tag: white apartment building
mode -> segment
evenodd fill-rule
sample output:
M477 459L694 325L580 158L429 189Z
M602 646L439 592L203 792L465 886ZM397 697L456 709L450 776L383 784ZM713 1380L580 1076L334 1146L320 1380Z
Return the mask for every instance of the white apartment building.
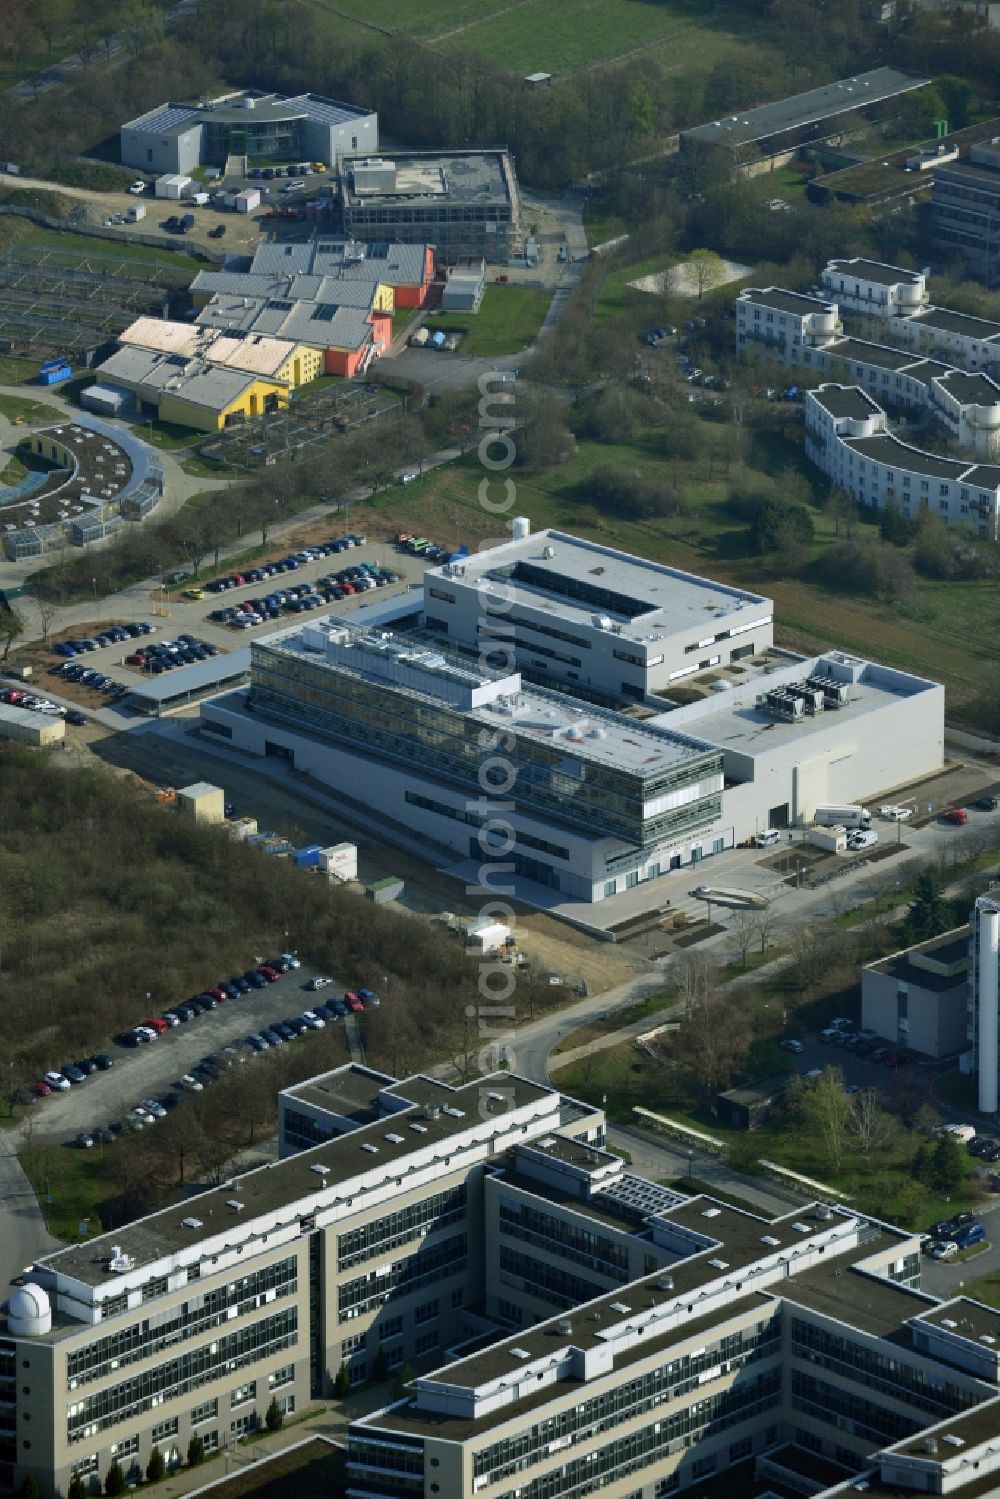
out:
M926 273L913 271L862 258L831 260L820 274L822 293L844 311L883 318L909 318L927 304Z
M1000 467L954 460L921 451L888 432L885 414L877 402L858 387L827 384L806 393L805 425L806 451L811 460L860 504L878 511L893 501L907 519L916 520L927 510L948 523L964 523L975 527L981 537L996 541L1000 536Z
M921 311L893 325L893 333L902 344L930 357L950 360L963 369L970 371L1000 372L1000 323L937 307L929 306Z
M802 359L802 350L827 344L842 332L838 306L833 302L771 286L766 288L748 288L740 292L735 303L738 349L761 348L778 362L795 364Z
M745 354L760 350L765 358L841 381L859 384L884 405L924 412L937 418L957 443L974 456L992 461L1000 451L1000 385L984 372L972 373L948 363L925 358L921 353L851 337L841 337L837 307L773 288L741 293L735 304L738 348ZM812 303L823 311L791 312L790 307L797 301ZM913 320L899 320L891 326L894 334Z

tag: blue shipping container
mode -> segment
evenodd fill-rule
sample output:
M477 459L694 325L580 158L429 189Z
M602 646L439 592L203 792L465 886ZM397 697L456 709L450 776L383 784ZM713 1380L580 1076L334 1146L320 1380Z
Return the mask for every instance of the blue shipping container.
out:
M296 863L300 868L304 868L317 865L320 851L322 846L318 844L313 844L295 852L294 857Z
M70 379L72 375L72 368L64 359L54 359L45 362L39 367L38 381L47 387Z

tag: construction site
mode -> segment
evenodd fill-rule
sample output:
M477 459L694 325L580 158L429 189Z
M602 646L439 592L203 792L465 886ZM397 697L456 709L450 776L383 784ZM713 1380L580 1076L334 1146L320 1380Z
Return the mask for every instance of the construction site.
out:
M297 393L286 410L266 414L223 431L201 445L199 452L204 459L231 467L253 469L315 455L347 435L356 435L385 425L398 423L405 413L405 398L398 393L376 385L337 384Z
M41 357L53 353L71 357L73 364L90 366L99 360L113 339L141 314L165 317L174 294L187 286L188 273L165 258L146 261L114 252L82 252L71 244L58 248L28 244L14 246L0 257L0 352Z

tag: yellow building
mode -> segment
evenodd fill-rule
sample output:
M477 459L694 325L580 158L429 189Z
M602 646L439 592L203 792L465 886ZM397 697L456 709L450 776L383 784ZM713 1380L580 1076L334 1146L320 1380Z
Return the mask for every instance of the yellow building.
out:
M289 383L277 375L256 374L214 363L205 358L162 353L135 346L123 346L97 369L101 385L129 392L135 399L137 413L207 432L219 431L228 425L288 406ZM295 373L295 353L288 355ZM298 368L301 374L303 357L300 352Z
M321 349L299 341L252 332L235 331L149 317L140 317L119 336L118 344L191 360L202 359L212 364L282 382L293 389L307 383L323 372L323 355Z

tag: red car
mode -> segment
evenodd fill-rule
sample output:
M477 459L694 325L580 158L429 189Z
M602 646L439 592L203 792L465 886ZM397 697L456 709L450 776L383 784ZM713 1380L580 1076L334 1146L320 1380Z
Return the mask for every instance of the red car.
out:
M363 1012L364 1007L363 1003L357 993L353 991L346 991L344 995L344 1002L353 1013Z
M968 823L968 813L965 808L953 808L944 814L943 820L951 824L962 825Z
M204 991L217 1000L220 1004L227 1001L229 996L220 988L214 987Z
M281 975L276 970L269 968L263 968L257 971L270 983L277 982Z
M144 653L138 651L125 657L127 664L138 666L144 666L146 658Z
M53 1090L44 1080L39 1080L32 1085L32 1089L38 1097L46 1097L51 1095Z
M152 1017L142 1021L140 1024L155 1031L157 1035L162 1035L170 1028L168 1022L158 1017Z

